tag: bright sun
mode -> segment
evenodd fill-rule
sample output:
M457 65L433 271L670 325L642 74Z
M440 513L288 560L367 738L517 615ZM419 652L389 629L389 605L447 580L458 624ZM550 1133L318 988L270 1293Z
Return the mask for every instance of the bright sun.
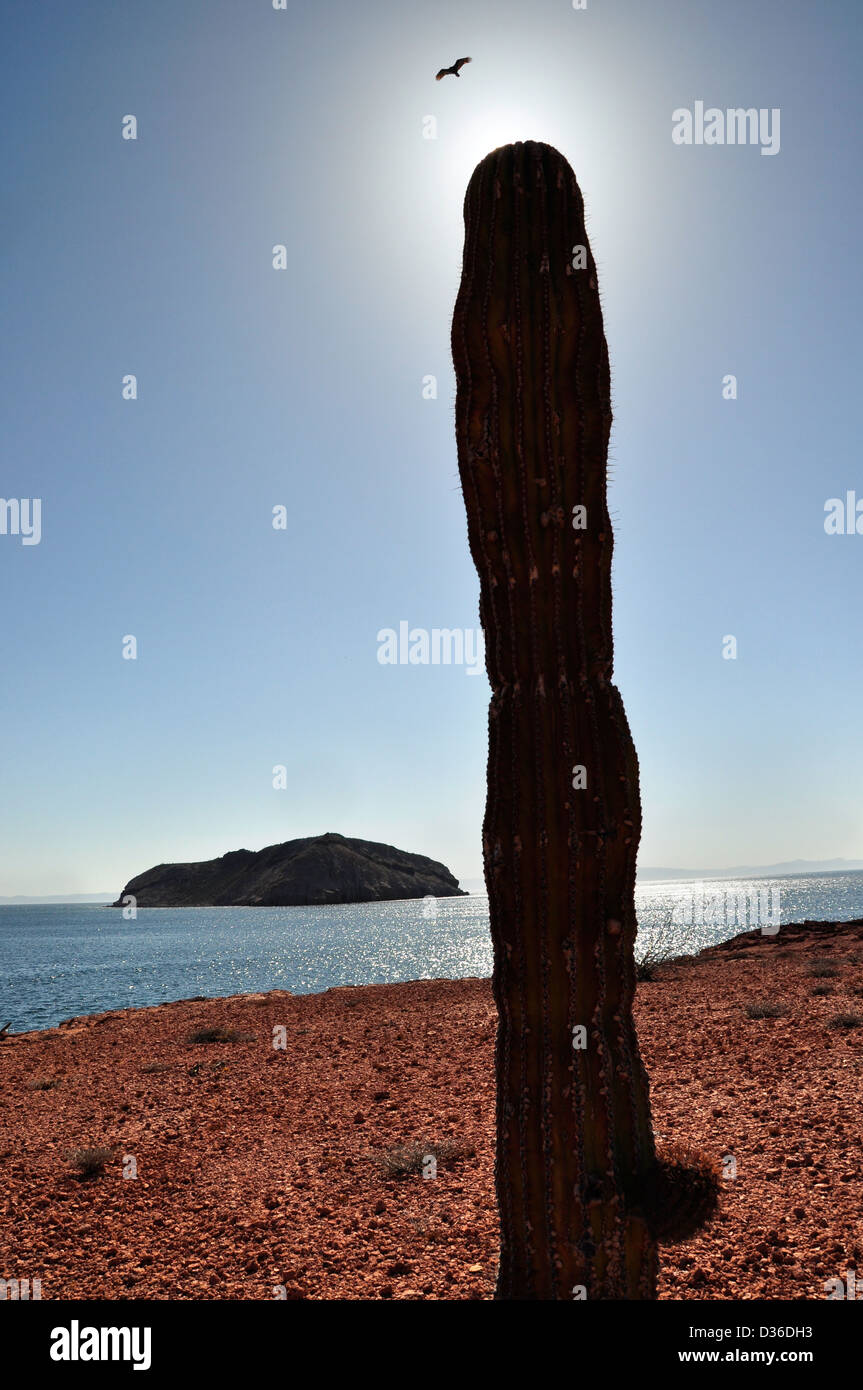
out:
M475 167L486 154L502 145L521 140L536 140L555 145L562 139L560 124L545 111L520 109L508 105L466 116L460 127L457 141L448 160L450 172L461 188L465 187Z

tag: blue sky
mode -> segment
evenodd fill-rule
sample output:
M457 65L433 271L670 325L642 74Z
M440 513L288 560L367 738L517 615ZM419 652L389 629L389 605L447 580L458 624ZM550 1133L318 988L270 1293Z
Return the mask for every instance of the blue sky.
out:
M40 544L0 534L0 616L3 638L0 894L116 889L147 866L333 830L430 854L465 879L480 875L488 684L461 667L380 665L376 634L386 627L476 628L478 589L457 482L449 327L460 272L463 189L477 160L511 138L547 139L570 159L586 198L613 372L612 484L616 673L640 756L644 821L640 863L708 867L796 858L863 857L863 750L858 731L863 662L858 616L863 537L825 535L824 502L863 486L859 439L861 154L859 91L863 38L856 2L591 0L581 13L562 1L296 5L275 12L269 0L161 0L63 5L52 2L6 11L0 75L4 235L1 496L43 499ZM695 104L781 109L781 150L674 145L672 111ZM436 69L470 53L461 77L434 83ZM138 400L121 399L124 374L138 376ZM738 400L722 400L724 374L738 376ZM272 269L273 245L286 245L288 270ZM137 117L138 140L121 139L122 118ZM122 659L124 635L137 636L138 660ZM738 659L722 659L724 635L737 636ZM425 375L438 377L438 399L422 399ZM286 529L272 529L272 507L287 507ZM425 116L437 117L437 140L422 139ZM286 767L286 788L272 788L273 766Z

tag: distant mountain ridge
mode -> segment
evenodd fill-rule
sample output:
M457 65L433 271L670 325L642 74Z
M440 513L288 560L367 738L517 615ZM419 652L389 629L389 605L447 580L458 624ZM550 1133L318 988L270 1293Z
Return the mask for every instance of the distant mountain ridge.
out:
M695 869L652 867L638 868L636 879L637 883L681 880L710 881L708 880L789 876L808 874L863 871L863 860L847 860L842 858L822 861L796 860L770 865L746 866L718 869ZM483 878L466 878L461 881L471 893L484 894L486 890Z
M330 833L269 846L259 851L237 850L210 861L158 865L131 879L112 906L122 906L124 897L133 896L138 907L254 906L307 906L463 895L457 880L444 865L421 855L401 851L391 846Z
M745 878L779 876L792 876L812 873L853 872L863 870L863 860L847 860L842 858L822 861L801 860L787 861L770 865L746 866L718 869L646 868L637 870L637 880L648 881L682 879L709 880L723 878Z
M49 895L28 895L0 896L0 906L31 905L66 905L103 903L108 905L111 901L111 889L101 893L73 893Z
M638 870L637 880L643 883L664 880L709 880L727 878L745 878L863 871L863 860L840 859L822 861L802 860L786 861L779 864L718 869L646 868ZM49 904L102 903L113 906L118 905L111 900L111 890L104 893L0 896L0 906ZM469 893L484 895L486 890L484 879L478 877L461 880ZM435 896L446 896L442 893Z

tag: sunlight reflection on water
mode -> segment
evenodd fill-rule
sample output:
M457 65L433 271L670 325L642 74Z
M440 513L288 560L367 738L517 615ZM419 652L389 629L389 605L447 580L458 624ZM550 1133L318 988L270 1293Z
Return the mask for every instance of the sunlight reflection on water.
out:
M469 897L307 908L140 909L136 921L126 921L118 911L95 905L0 906L0 1023L12 1020L12 1031L51 1026L71 1015L204 995L216 996L281 988L297 993L319 992L333 986L437 978L488 977L493 969L486 895ZM750 927L735 919L737 882L705 881L703 915L693 883L640 883L635 890L639 926L637 956L653 942L676 954L691 952ZM751 881L756 890L778 888L780 921L812 919L839 920L863 916L863 872Z

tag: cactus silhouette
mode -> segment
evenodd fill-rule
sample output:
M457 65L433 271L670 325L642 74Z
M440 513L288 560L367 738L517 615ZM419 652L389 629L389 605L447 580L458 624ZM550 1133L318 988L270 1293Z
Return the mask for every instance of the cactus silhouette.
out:
M494 993L498 1009L496 1182L501 1226L501 1262L496 1297L527 1299L641 1299L656 1297L657 1246L639 1202L657 1167L646 1078L634 1028L634 881L641 820L637 757L612 670L611 585L612 535L606 501L607 450L611 421L609 366L594 262L585 233L583 199L569 163L549 145L525 141L493 151L476 167L466 191L463 269L452 325L458 457L472 555L480 578L480 610L490 685L488 790L482 841L494 952Z

